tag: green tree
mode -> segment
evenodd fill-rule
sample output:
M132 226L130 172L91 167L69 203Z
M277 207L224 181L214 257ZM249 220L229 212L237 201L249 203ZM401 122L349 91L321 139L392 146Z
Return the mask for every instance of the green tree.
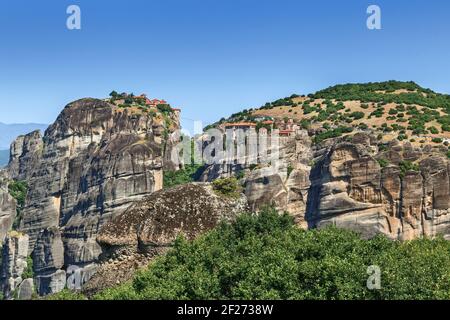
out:
M268 208L257 214L243 214L232 224L223 223L215 229L191 242L179 237L169 252L153 261L148 268L139 272L132 282L104 291L94 298L99 299L306 299L310 300L375 299L450 299L450 243L441 238L415 240L407 242L393 241L381 235L366 241L356 233L331 227L319 230L304 231L295 226L292 217ZM367 289L368 267L376 265L381 271L381 290L371 290Z

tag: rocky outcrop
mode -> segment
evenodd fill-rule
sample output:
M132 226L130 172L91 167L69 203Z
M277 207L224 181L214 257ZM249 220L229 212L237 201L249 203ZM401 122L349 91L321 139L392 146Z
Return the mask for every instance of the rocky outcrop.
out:
M206 167L200 179L202 181L212 181L218 178L223 178L242 175L245 186L245 194L248 200L249 206L252 211L258 211L268 205L273 206L279 210L287 212L294 216L297 223L306 228L305 213L310 182L309 178L310 172L310 164L313 158L312 142L306 130L298 130L293 136L287 137L279 137L277 141L279 147L275 147L269 135L260 135L259 139L258 150L261 143L261 139L267 139L266 145L270 153L275 152L280 156L272 163L265 163L268 161L260 158L260 154L257 158L257 164L242 164L228 163L211 165Z
M413 147L410 143L393 140L387 145L379 145L378 139L369 133L359 132L343 137L328 139L319 144L313 145L304 131L298 131L296 135L281 139L280 157L275 165L244 166L241 170L244 174L245 192L251 210L259 211L264 206L271 205L294 216L298 224L304 228L320 228L331 224L360 232L364 237L372 237L378 234L384 234L393 239L407 240L423 236L434 236L441 234L450 240L450 196L449 163L444 150L427 145L420 147ZM211 181L219 177L236 175L233 165L215 165L207 168L202 176L204 180Z
M307 219L311 227L321 227L331 224L361 232L365 237L371 237L377 234L384 234L393 239L407 240L423 236L433 237L439 234L450 239L449 166L448 160L441 154L414 148L408 143L401 144L393 142L386 151L376 152L368 145L349 143L339 143L333 146L313 169L311 176L311 188L308 201ZM416 167L408 168L401 165L406 162L416 163ZM377 159L384 159L385 167L380 166Z
M198 183L193 183L169 189L159 191L136 203L123 213L104 226L96 238L104 250L103 261L94 277L84 288L84 292L91 293L114 284L125 281L131 278L136 269L147 264L151 258L169 248L178 236L182 235L187 239L193 239L218 225L221 221L228 222L234 220L238 214L247 211L247 203L244 195L238 198L225 196L215 192L210 184Z
M37 165L40 158L43 147L43 142L41 132L37 130L26 135L20 136L11 144L10 151L10 160L7 169L11 178L17 180L27 180L33 171L29 169Z
M29 236L29 251L34 253L36 285L38 292L44 294L56 292L66 285L66 268L76 266L89 275L102 251L95 239L100 228L115 216L123 212L133 203L162 188L162 174L164 153L174 145L178 137L174 132L179 128L178 113L163 115L157 111L149 112L135 107L121 108L102 100L88 98L76 101L66 106L55 122L46 131L42 138L37 131L19 138L12 144L11 161L8 167L9 175L14 179L27 181L29 190L21 216L20 231Z
M31 300L35 292L34 281L32 278L30 278L22 281L22 282L17 289L17 299L20 300Z

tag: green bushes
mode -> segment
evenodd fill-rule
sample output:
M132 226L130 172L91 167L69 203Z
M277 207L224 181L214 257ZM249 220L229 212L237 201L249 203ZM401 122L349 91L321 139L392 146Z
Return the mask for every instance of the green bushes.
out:
M390 115L394 115L398 114L398 110L394 109L390 109L388 113Z
M241 187L237 178L235 177L232 177L228 178L223 178L217 179L212 182L213 190L220 194L231 197L239 197L242 188Z
M358 100L364 103L373 102L383 103L385 104L390 103L405 104L409 105L416 104L434 109L439 108L450 109L450 96L436 93L428 89L422 88L413 82L388 81L386 82L359 84L351 84L339 85L319 91L310 97L316 99L336 99L342 101ZM404 88L410 92L396 94L390 94L393 92Z
M400 173L401 171L401 176L403 176L408 172L419 172L420 170L419 165L414 163L410 161L402 161L399 163Z
M20 224L20 222L22 218L22 211L25 204L25 202L28 190L28 186L26 182L24 181L12 181L8 186L8 190L10 195L17 201L16 216L15 220L13 224L13 229L17 229Z
M157 108L160 112L164 114L168 114L173 113L173 111L170 105L166 104L159 104L158 103Z
M439 134L439 130L435 127L433 126L429 128L428 127L428 131L432 134Z
M425 239L406 242L391 241L381 236L366 241L355 233L334 228L305 231L294 226L292 218L286 214L280 215L272 209L266 209L258 216L244 213L234 224L223 224L191 243L180 237L167 254L154 260L147 269L139 272L132 282L104 291L94 298L99 299L306 299L310 300L363 299L450 299L450 243L440 238L433 240ZM367 283L369 266L378 266L381 272L381 288L377 290L368 290Z
M31 256L28 256L27 259L27 266L22 275L22 278L25 279L29 279L34 277L33 264L33 260Z
M24 181L12 181L8 186L9 192L12 197L15 198L19 206L23 206L25 202L25 198L26 198L28 187L26 182Z
M349 116L354 119L357 120L364 118L365 114L362 112L352 112Z
M184 184L189 183L195 181L198 174L202 166L200 165L186 165L183 169L176 171L164 171L163 176L163 182L164 188L170 188L175 186Z
M381 168L387 167L389 165L389 161L386 159L385 159L381 158L383 159L378 159L377 161L379 164Z
M276 107L285 106L293 106L296 104L291 100L298 97L298 95L294 94L289 97L279 99L273 102L269 102L264 105L265 106L260 107L260 109L272 109Z

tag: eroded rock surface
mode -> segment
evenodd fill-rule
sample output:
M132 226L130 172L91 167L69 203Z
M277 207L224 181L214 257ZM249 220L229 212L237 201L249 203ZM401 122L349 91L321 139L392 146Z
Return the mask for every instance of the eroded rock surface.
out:
M15 290L20 286L23 280L22 276L27 267L27 258L29 255L28 246L29 248L29 236L15 232L11 232L5 239L2 249L2 253L0 276L1 291L6 299L12 298Z

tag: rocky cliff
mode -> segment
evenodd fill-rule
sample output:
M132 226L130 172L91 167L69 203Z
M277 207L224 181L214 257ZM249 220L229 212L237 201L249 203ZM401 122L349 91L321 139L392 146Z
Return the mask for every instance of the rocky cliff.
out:
M310 227L321 227L330 223L338 226L360 231L368 237L381 233L393 239L407 240L424 236L434 237L439 234L450 239L449 221L450 223L449 162L438 148L434 149L428 146L424 148L415 148L409 143L391 142L386 151L377 150L377 146L370 144L369 137L364 144L345 142L337 143L329 148L311 172L311 186L308 203L309 207L306 213Z
M364 237L372 237L378 234L384 234L392 239L407 240L424 236L432 237L442 235L450 240L450 193L449 162L445 153L447 149L439 146L426 145L422 147L414 147L410 142L401 142L395 139L386 144L382 143L371 133L353 133L343 137L329 139L321 144L312 144L305 131L299 130L294 136L283 139L278 167L266 166L245 166L241 168L243 177L242 182L245 186L245 192L250 208L257 211L265 206L270 205L293 215L300 226L304 228L320 228L331 224L360 232ZM215 172L212 179L234 175L231 165L209 167L203 177L207 181L211 176L211 172Z
M20 221L19 231L29 236L29 250L32 254L38 293L47 294L61 290L66 284L66 269L71 265L89 273L93 272L97 259L101 253L101 249L95 239L100 228L112 218L125 210L133 203L162 188L162 175L164 151L176 142L179 125L178 114L173 112L162 113L157 110L149 112L140 108L118 106L103 100L89 98L76 101L66 106L55 122L48 128L43 137L37 131L20 137L12 144L10 164L7 169L10 179L26 180L28 184L28 195L19 217ZM8 199L4 198L2 203L6 203Z
M309 98L297 96L274 104L289 103L288 109L284 106L274 108L272 104L235 120L260 121L257 125L283 128L279 148L269 152L280 156L272 163L230 163L205 166L199 182L162 191L163 170L179 169L169 156L178 139L179 114L166 106L149 110L141 106L124 106L121 98L118 105L108 100L84 99L70 103L42 136L38 131L20 137L12 144L9 167L0 173L0 236L4 241L0 282L7 299L16 294L26 299L35 288L40 295L58 292L68 285L83 286L88 295L102 288L130 279L134 272L170 246L178 235L182 234L191 239L214 227L222 220L230 220L244 210L257 211L268 205L291 214L301 228L321 228L330 224L358 231L367 239L381 233L392 239L406 240L424 236L442 235L450 240L450 174L448 141L443 141L450 130L450 119L443 115L450 107L450 99L409 84L407 93L395 93L398 83L384 85L370 85L370 97L378 102L368 102L364 91L352 89L348 93L343 89L325 91ZM216 193L209 182L225 177L237 177L242 185L242 194L237 198L228 198ZM18 206L7 190L10 180L26 180L28 192L24 205ZM22 279L31 256L33 279ZM331 100L331 94L354 99L350 101ZM290 113L303 118L297 123L287 117ZM404 105L412 97L422 105ZM9 232L14 221L19 222L17 232ZM429 122L440 126L441 132L435 127L424 127ZM389 116L383 117L385 107ZM408 127L398 124L408 122ZM267 111L272 118L267 120Z

